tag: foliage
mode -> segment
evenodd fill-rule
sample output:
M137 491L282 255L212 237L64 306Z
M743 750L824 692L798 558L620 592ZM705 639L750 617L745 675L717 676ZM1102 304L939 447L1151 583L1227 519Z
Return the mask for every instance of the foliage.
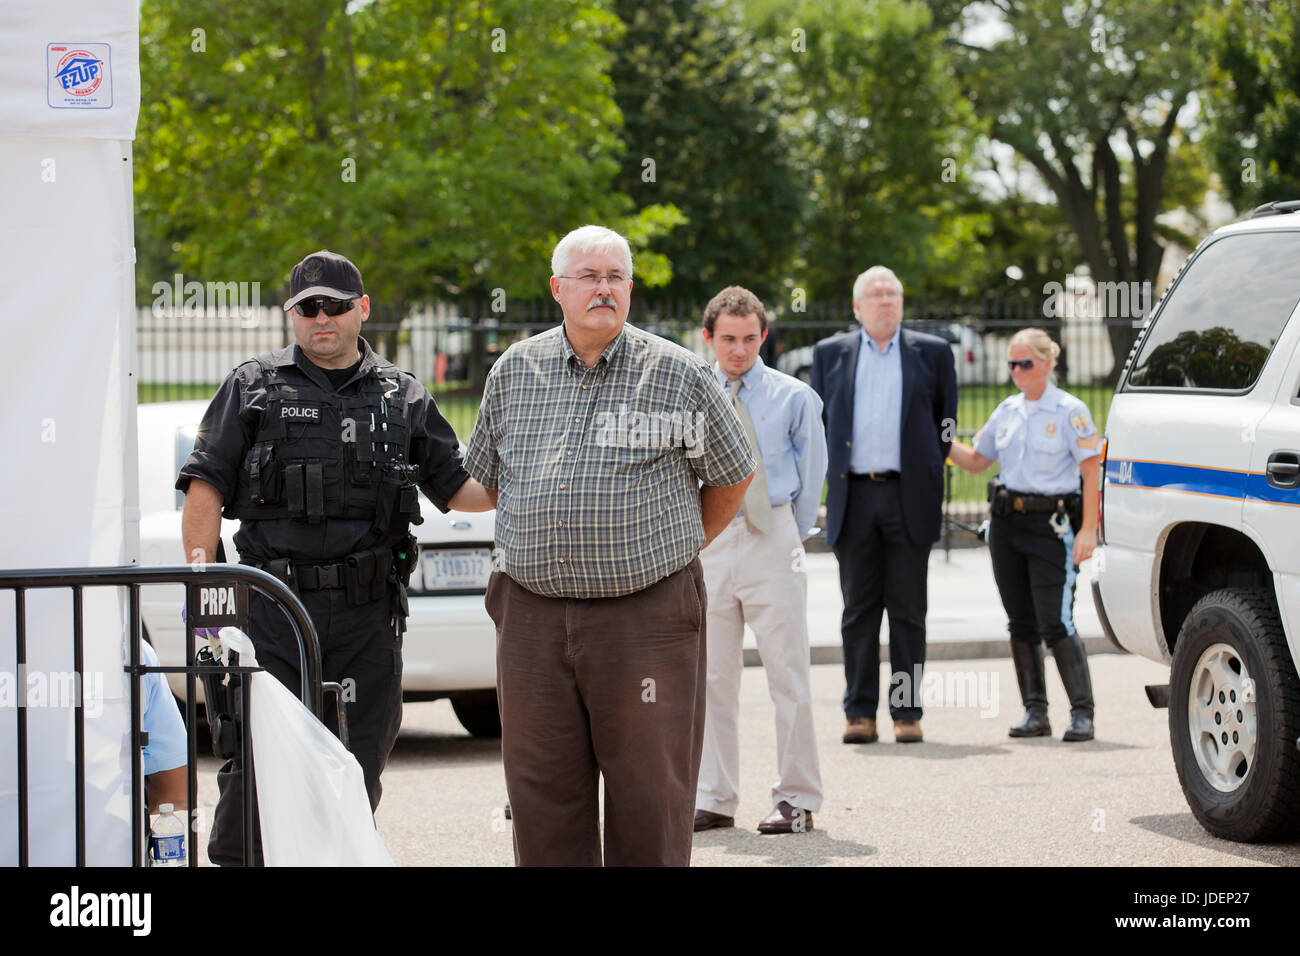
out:
M255 281L280 289L293 262L320 246L344 252L360 266L379 314L401 316L414 303L463 292L532 293L545 286L551 248L560 235L582 222L619 220L655 237L668 228L670 210L634 211L630 200L609 187L617 169L619 116L608 77L609 49L622 32L616 17L586 0L489 0L471 5L390 0L349 11L349 4L283 0L247 4L224 0L154 0L144 6L141 44L143 99L137 154L136 196L144 249L200 278ZM193 30L205 31L198 52ZM665 278L663 262L649 276ZM145 290L158 277L142 275Z
M1300 1L1291 0L1260 3L1253 0L1221 0L1209 6L1202 20L1203 46L1209 66L1203 103L1211 132L1207 138L1214 165L1234 207L1240 212L1265 202L1300 198Z

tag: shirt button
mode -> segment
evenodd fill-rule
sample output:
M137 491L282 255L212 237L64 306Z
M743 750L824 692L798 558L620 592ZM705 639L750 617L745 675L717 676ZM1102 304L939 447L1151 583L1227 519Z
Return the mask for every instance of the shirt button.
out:
M589 387L589 386L585 384L581 386L583 390L587 390Z
M561 490L565 490L566 489L566 485L562 482L559 486L560 491Z
M579 417L575 417L575 423L581 423L581 418Z
M563 525L563 521L561 520L562 521L557 521L557 527L562 527Z
M557 559L559 563L564 563L565 561L565 557L561 557Z

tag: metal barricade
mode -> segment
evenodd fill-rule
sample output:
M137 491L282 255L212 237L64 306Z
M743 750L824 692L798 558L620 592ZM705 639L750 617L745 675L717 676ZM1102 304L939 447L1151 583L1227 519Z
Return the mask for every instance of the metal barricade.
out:
M195 663L195 626L204 626L198 596L200 589L230 582L242 591L245 608L249 588L280 606L288 617L298 642L301 680L299 697L319 720L324 714L320 643L313 624L300 600L283 582L263 571L238 564L210 564L199 566L92 568L0 571L0 589L15 592L16 661L20 674L27 666L26 592L33 589L68 588L72 591L73 659L79 695L74 713L75 865L85 866L85 733L83 655L83 594L86 587L128 587L129 655L124 669L130 676L132 826L132 866L145 866L145 806L144 799L141 677L151 672L186 674L187 781L186 864L198 866L194 843L194 812L197 802L197 722L196 678L204 674L246 674L263 668L244 666L204 666ZM186 584L186 665L149 667L140 662L141 619L140 587L157 584ZM29 866L28 817L28 753L26 704L17 711L17 786L19 867ZM245 768L243 831L244 861L252 860L254 787L249 721L242 722L241 758ZM242 680L242 714L248 715L249 682ZM339 729L346 745L346 724L339 699ZM342 689L333 684L329 688L338 694Z

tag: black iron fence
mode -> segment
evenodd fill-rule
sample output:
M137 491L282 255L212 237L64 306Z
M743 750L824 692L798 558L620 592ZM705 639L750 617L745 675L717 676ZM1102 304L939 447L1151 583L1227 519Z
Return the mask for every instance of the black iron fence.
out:
M1095 294L1063 293L1051 299L963 300L908 296L904 325L945 338L953 352L959 386L958 433L969 436L981 427L1001 400L1014 392L1006 365L1007 344L1014 332L1027 327L1043 328L1062 348L1056 371L1058 384L1086 402L1103 431L1114 383L1148 309L1140 300L1102 301ZM486 371L511 343L557 324L562 319L555 301L514 301L469 300L439 304L414 312L400 322L368 321L362 333L378 352L429 385L446 417L464 441L472 429ZM255 354L291 343L291 321L279 308L240 313L190 315L142 310L138 326L139 394L141 402L209 398L231 368ZM857 328L849 301L785 305L771 315L771 331L761 353L768 365L807 381L815 343L835 333ZM701 331L702 304L634 298L630 321L712 360ZM983 482L960 473L953 480L955 501L982 499Z

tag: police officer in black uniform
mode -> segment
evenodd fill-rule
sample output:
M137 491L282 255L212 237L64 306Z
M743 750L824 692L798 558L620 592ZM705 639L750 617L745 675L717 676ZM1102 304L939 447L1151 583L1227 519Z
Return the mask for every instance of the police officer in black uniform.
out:
M1066 742L1093 739L1094 706L1086 651L1073 623L1072 612L1078 565L1094 553L1098 523L1099 435L1084 402L1056 387L1049 379L1060 347L1041 329L1025 329L1013 336L1007 351L1012 378L1021 393L1002 401L976 439L975 448L955 443L950 452L951 462L975 474L997 461L1001 463L999 478L990 483L991 517L988 538L995 579L1008 616L1012 656L1025 709L1023 720L1009 731L1011 737L1050 736L1042 643L1052 650L1071 708L1071 722L1063 737Z
M407 611L405 584L416 554L408 523L420 523L417 484L439 510L490 511L494 497L463 470L456 436L425 388L413 377L376 355L359 333L371 310L359 270L346 257L321 249L293 267L285 312L292 310L295 345L257 357L237 367L222 384L204 415L193 450L175 484L185 495L182 536L190 560L210 562L216 559L221 516L241 519L236 541L241 562L266 570L293 588L307 609L320 636L323 681L344 684L350 748L362 768L372 810L381 796L380 777L401 722L401 636ZM297 694L300 686L298 646L286 615L259 595L251 595L249 628L262 666ZM220 794L208 854L215 864L241 863L243 769L232 760L218 774ZM327 708L326 722L337 734L333 710Z

